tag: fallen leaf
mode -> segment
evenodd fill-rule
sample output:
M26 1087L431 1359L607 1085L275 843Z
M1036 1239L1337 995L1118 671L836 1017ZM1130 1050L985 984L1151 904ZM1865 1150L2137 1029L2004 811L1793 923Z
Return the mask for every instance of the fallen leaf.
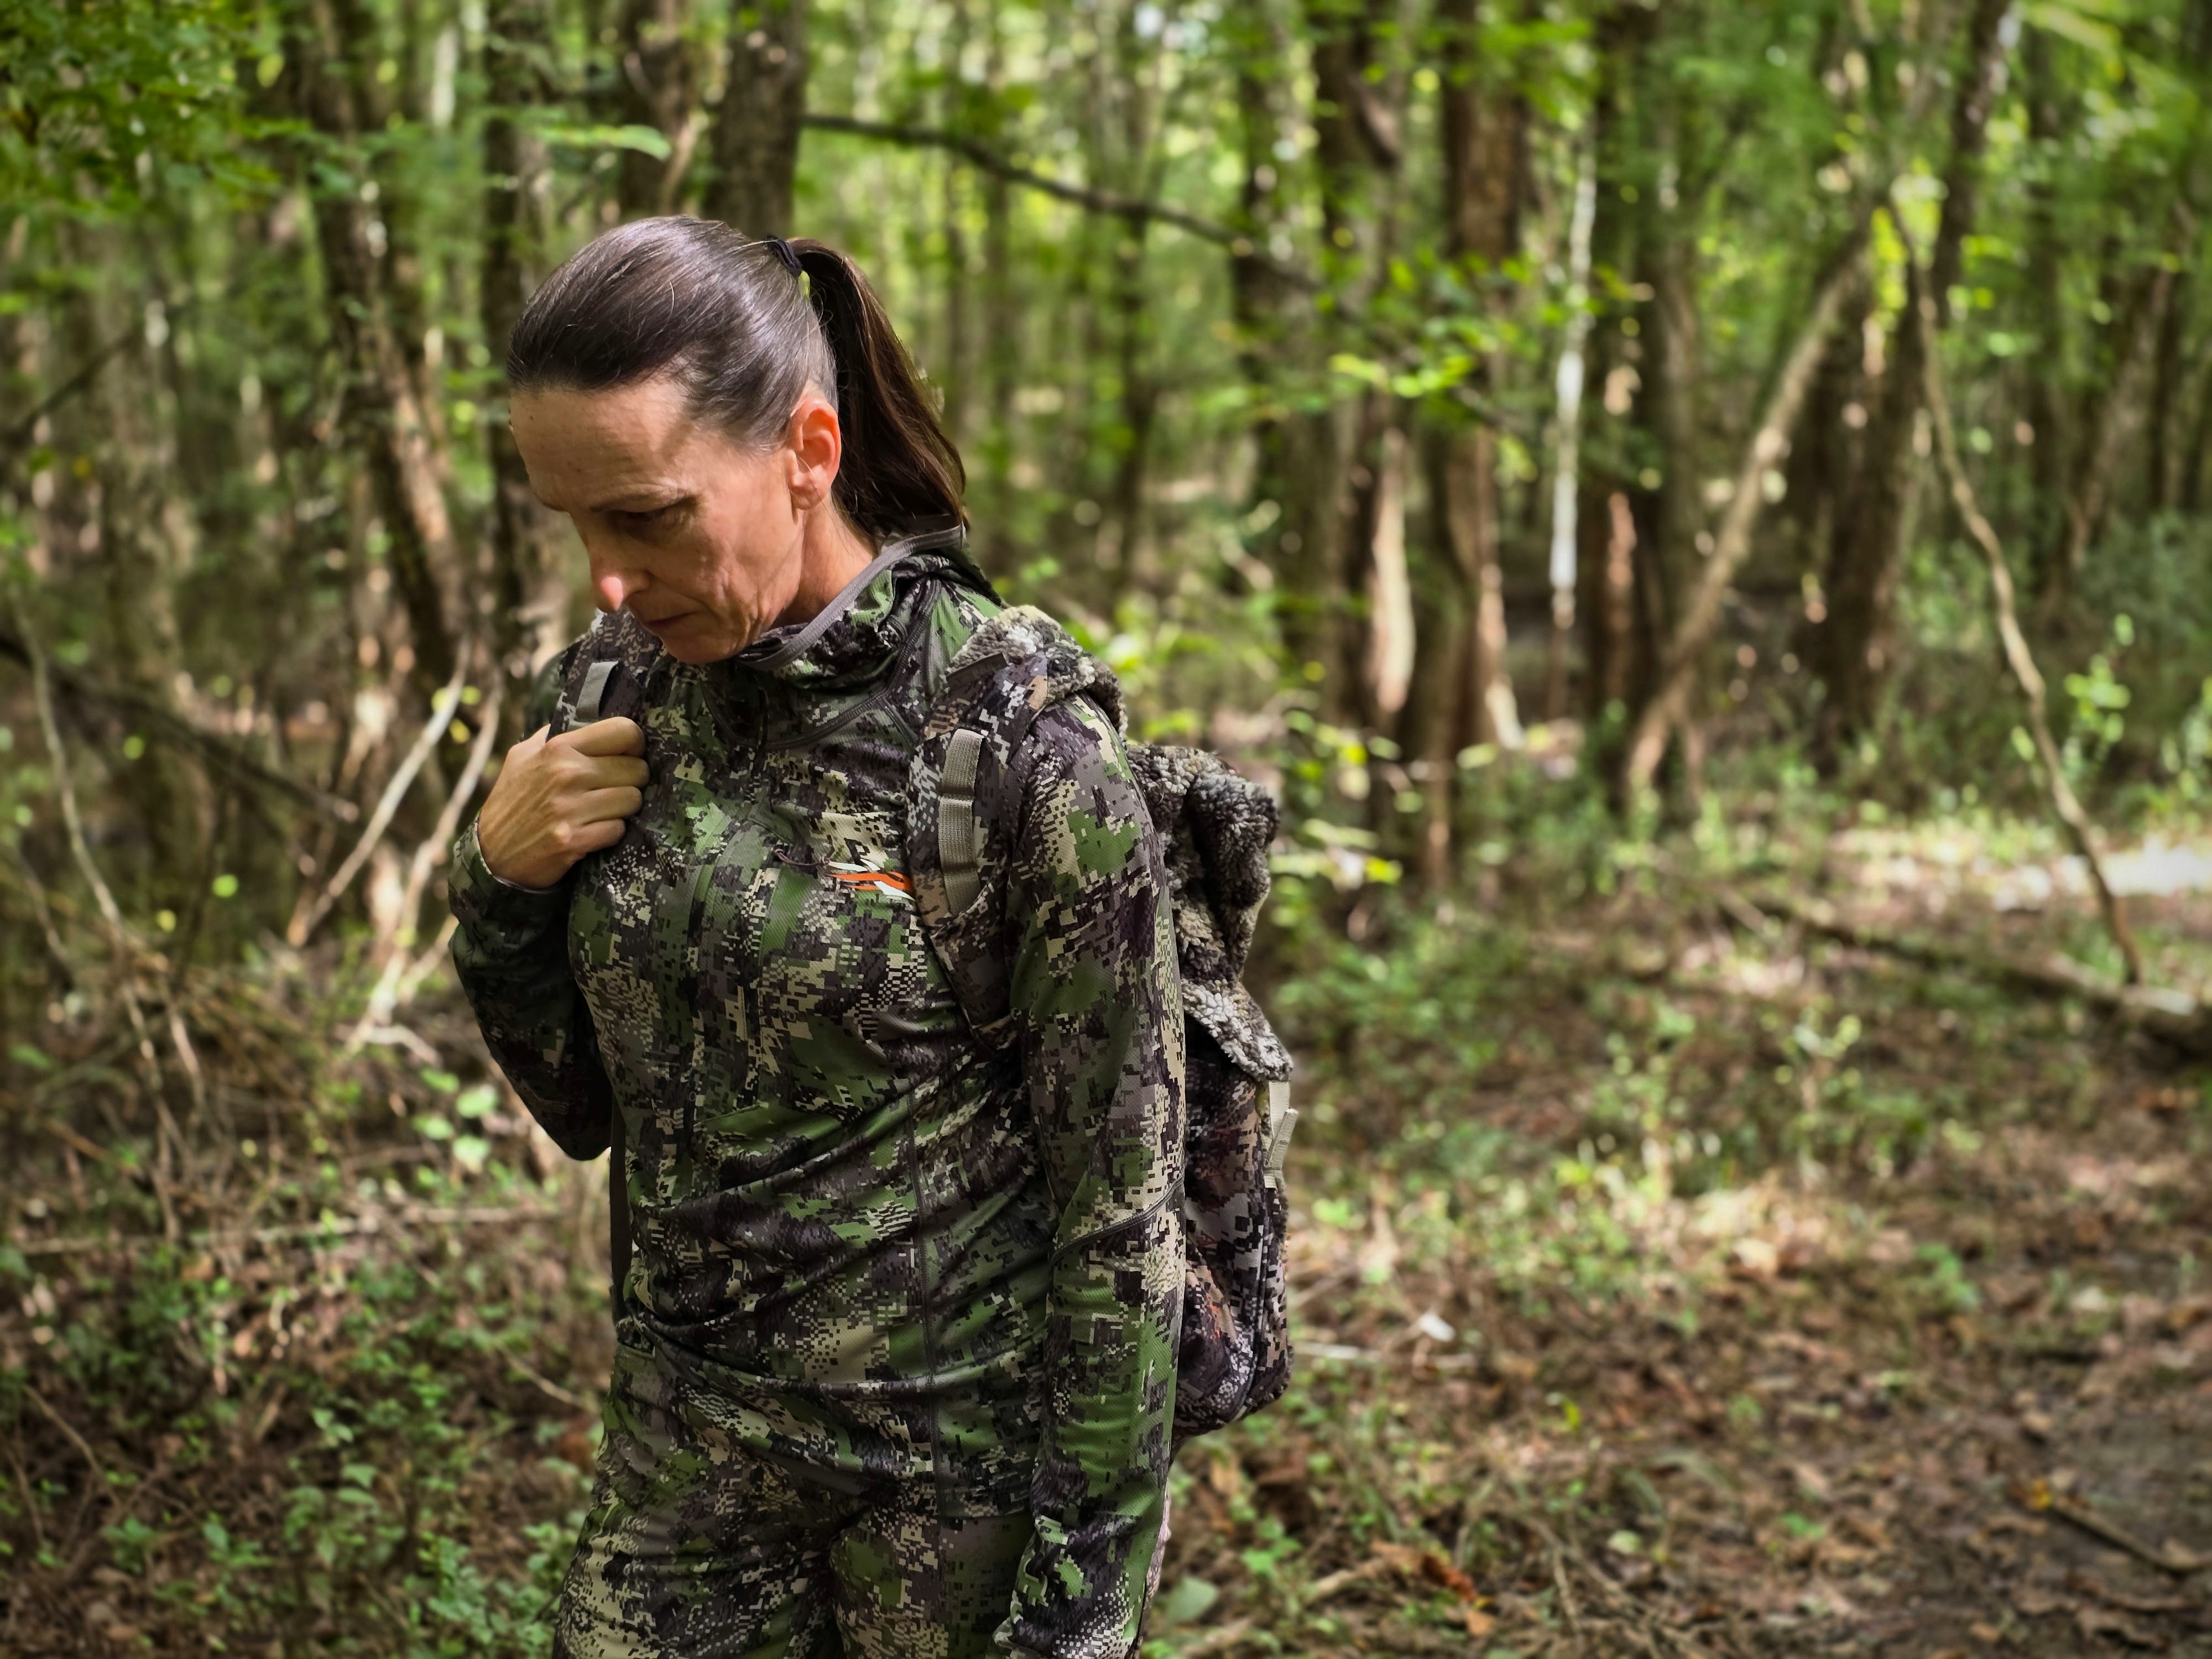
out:
M1463 1601L1473 1601L1478 1598L1479 1591L1474 1581L1468 1575L1433 1552L1422 1554L1419 1565L1420 1576L1444 1589Z
M1464 1626L1470 1638L1480 1639L1487 1636L1496 1628L1497 1620L1493 1616L1473 1606L1469 1606L1464 1611Z

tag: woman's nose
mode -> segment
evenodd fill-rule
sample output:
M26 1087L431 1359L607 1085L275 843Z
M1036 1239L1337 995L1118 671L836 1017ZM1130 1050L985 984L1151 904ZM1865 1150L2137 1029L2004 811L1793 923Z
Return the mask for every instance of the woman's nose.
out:
M619 611L629 594L635 590L636 584L625 573L617 570L604 570L593 573L592 585L599 610L611 613Z

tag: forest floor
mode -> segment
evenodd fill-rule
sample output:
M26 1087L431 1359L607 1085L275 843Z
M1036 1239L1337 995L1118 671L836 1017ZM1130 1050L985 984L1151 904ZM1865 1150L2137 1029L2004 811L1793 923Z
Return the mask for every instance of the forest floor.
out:
M2094 915L2038 837L1954 823L1840 835L1759 862L1702 857L1680 870L1629 848L1581 900L1563 862L1507 860L1455 910L1383 905L1272 994L1301 1054L1292 1272L1300 1371L1283 1402L1181 1456L1170 1552L1149 1653L1541 1655L2212 1653L2212 1194L2197 1174L2212 1139L2212 1086L2203 1071L2063 1001L1838 945L1759 913L1757 876L1959 940L2095 948ZM280 962L252 997L214 977L179 981L225 1133L130 1153L129 1043L72 1005L10 1060L9 1236L0 1250L0 1653L543 1653L543 1609L581 1507L605 1362L600 1175L560 1166L490 1082L461 1008L434 1000L411 1019L425 1052L317 1053ZM2167 983L2212 981L2212 894L2139 898L2137 917Z

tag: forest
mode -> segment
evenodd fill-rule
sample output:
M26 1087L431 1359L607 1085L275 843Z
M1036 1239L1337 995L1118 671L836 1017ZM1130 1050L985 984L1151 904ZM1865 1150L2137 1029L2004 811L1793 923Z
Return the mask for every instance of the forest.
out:
M1135 736L1212 748L1284 805L1253 983L1297 1058L1290 1256L1296 1379L1276 1407L1182 1449L1147 1656L2212 1653L2212 0L0 0L0 1654L537 1655L589 1489L610 1355L605 1165L563 1159L490 1061L452 975L444 872L545 664L591 617L580 544L533 495L506 419L506 342L536 283L603 227L678 212L846 249L879 286L966 460L972 546L1004 593L1055 614L1120 673Z

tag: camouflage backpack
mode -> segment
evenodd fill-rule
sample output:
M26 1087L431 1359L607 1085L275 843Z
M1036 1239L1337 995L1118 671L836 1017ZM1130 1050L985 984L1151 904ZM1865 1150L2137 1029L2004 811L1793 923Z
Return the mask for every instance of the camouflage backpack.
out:
M1127 751L1166 854L1186 1013L1186 1278L1176 1419L1176 1441L1224 1426L1281 1396L1291 1370L1283 1249L1288 1220L1282 1168L1296 1115L1287 1103L1291 1059L1240 979L1269 884L1267 854L1279 822L1274 798L1203 750L1130 742ZM998 948L1014 809L999 784L1032 723L1047 708L1085 696L1126 730L1120 686L1112 672L1039 610L1017 606L990 616L960 649L929 712L908 776L907 872L925 929L979 1042L995 1048L1009 1012L1006 965ZM604 617L564 660L555 730L639 709L659 652L645 631ZM927 547L957 546L958 531L895 542L840 597L850 597L897 559ZM618 1301L630 1254L623 1181L611 1181L614 1277ZM829 627L842 607L833 605L785 649L801 648Z

